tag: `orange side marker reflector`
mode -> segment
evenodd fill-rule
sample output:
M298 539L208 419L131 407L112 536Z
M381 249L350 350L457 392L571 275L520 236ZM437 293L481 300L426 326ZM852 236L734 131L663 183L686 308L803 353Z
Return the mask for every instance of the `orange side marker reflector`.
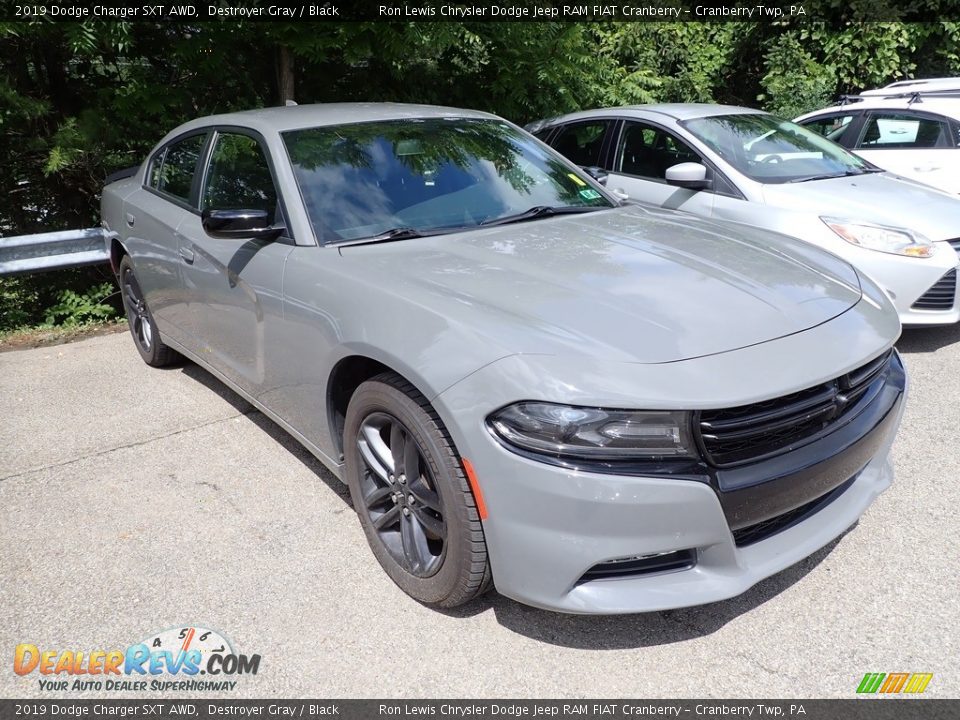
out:
M472 465L468 459L462 458L463 467L469 484L474 496L478 513L481 520L486 520L488 516L486 505Z

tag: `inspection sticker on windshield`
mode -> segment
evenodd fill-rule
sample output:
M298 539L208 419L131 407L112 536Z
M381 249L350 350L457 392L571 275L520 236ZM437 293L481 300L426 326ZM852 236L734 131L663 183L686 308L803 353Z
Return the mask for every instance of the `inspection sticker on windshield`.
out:
M573 173L569 173L568 175L578 186L585 187L587 184L583 180Z
M601 194L595 190L591 188L586 188L579 190L578 194L583 198L587 200L593 200L601 198Z

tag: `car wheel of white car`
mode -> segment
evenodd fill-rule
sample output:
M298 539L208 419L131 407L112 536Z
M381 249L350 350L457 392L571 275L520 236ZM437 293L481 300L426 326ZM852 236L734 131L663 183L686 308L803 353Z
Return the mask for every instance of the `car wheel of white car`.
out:
M177 361L180 357L178 353L163 343L134 272L132 263L129 256L125 256L121 261L119 273L122 300L130 331L140 355L147 364L156 367L165 366Z
M351 398L346 415L344 438L346 474L353 502L371 549L386 572L402 590L420 602L443 607L460 606L486 591L490 584L490 569L478 510L459 457L439 417L423 396L409 383L393 373L385 373L361 384Z

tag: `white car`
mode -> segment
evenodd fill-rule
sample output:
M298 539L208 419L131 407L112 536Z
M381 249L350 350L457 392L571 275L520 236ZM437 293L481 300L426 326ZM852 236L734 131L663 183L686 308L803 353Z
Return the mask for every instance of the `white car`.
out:
M960 194L960 78L939 78L919 81L900 81L879 89L867 91L855 96L844 96L838 105L799 116L796 122L844 146L856 154L885 169L928 184L953 194Z
M710 104L662 104L591 110L533 123L526 129L598 177L606 174L606 186L620 197L777 231L823 247L867 273L882 286L893 301L903 325L955 324L960 317L957 299L957 251L960 246L960 199L915 181L886 172L805 128L754 109Z

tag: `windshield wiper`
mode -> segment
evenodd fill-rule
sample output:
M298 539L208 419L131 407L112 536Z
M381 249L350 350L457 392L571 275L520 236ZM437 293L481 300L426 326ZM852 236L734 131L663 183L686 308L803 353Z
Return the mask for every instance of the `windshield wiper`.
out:
M596 211L609 208L590 206L546 206L542 205L532 207L522 212L482 221L479 226L494 226L524 221L556 215L567 214L573 214Z
M873 172L873 170L855 170L851 169L841 173L825 174L820 174L802 177L789 180L788 183L796 183L827 179L831 179L854 176L865 174L865 172Z
M327 244L338 246L344 246L366 244L419 238L451 232L454 229L428 229L420 230L410 227L395 227L373 236L341 241L335 241Z

